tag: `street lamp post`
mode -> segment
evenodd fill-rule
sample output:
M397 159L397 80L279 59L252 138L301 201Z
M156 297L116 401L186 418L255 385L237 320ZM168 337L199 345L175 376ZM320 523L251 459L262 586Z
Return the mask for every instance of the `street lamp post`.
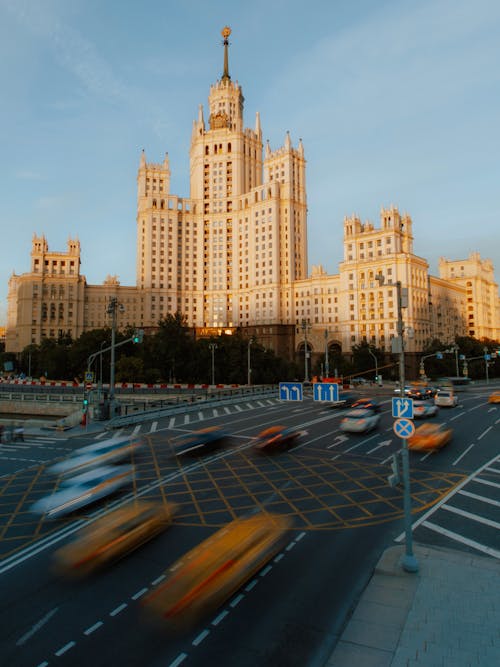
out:
M324 333L325 341L325 374L326 378L329 378L329 360L328 339L328 329L325 329Z
M378 383L378 360L375 354L368 348L368 350L369 354L373 357L375 364L376 380L377 385Z
M411 519L411 500L409 466L409 455L407 438L402 438L402 460L404 491L404 512L405 534L405 554L402 560L402 565L404 570L411 573L418 573L418 563L413 551L413 541ZM403 296L403 291L401 281L396 281L397 297L397 330L399 341L399 376L401 391L401 397L404 397L405 377L405 369L404 342L403 338L404 328L402 312L403 307L407 307L407 292ZM385 281L384 276L379 274L376 278L382 286Z
M217 349L217 344L215 343L209 343L208 347L211 351L211 383L213 387L215 384L215 364L214 357L215 349Z
M111 414L113 417L115 413L115 351L116 337L117 315L117 311L124 312L124 306L118 302L117 297L111 297L107 309L107 313L112 316L111 337L110 362L110 378L109 399Z
M255 340L251 337L248 342L247 359L247 383L249 386L252 384L251 379L252 370L251 365L251 346Z
M308 360L308 351L307 332L310 327L310 323L304 319L301 324L301 327L304 334L304 381L309 383Z

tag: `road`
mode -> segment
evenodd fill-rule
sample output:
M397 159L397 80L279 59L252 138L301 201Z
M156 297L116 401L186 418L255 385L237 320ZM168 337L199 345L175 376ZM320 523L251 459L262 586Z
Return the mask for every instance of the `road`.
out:
M141 424L126 431L144 434L148 448L136 459L137 481L134 489L78 516L50 523L29 512L32 502L55 489L57 482L44 472L46 466L97 435L61 440L55 435L28 439L0 452L0 572L3 598L0 604L0 653L9 665L163 665L322 665L334 646L350 608L368 580L382 550L402 536L402 488L387 485L391 456L399 447L386 396L380 429L367 435L343 435L337 428L343 412L308 399L301 403L281 403L273 399L252 400L230 407L201 409L196 413ZM442 409L435 420L452 425L455 436L449 446L435 454L410 456L415 540L499 556L500 460L498 452L499 409L487 402L487 389L463 393L458 408ZM173 638L146 622L141 599L176 559L234 517L247 515L261 508L293 516L294 528L284 549L217 612L190 633ZM52 572L52 554L79 526L133 496L173 501L181 505L174 527L111 568L85 581L70 582ZM231 446L210 456L180 460L171 457L170 439L182 432L220 423L234 435ZM272 456L256 456L253 439L264 427L284 423L308 431L292 451Z

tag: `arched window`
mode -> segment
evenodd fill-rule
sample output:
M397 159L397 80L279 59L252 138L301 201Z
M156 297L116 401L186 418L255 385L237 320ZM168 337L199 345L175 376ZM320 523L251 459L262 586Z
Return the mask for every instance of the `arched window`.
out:
M152 207L156 209L157 207L157 203L156 199L153 199L152 203Z
M229 141L227 148L228 153L231 153L232 147L231 148L231 144Z

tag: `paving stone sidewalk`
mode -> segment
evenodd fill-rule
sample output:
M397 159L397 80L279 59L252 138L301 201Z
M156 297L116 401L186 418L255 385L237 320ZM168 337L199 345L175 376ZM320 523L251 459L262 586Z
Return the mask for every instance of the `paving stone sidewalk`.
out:
M384 552L334 651L324 667L500 667L500 560L461 551L415 545L414 552L419 564L419 572L415 574L405 573L400 564L405 547L394 546Z

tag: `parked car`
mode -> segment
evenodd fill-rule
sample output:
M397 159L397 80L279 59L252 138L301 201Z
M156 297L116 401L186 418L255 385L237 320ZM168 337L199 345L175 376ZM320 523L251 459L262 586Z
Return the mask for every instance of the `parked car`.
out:
M173 439L171 443L173 452L175 456L179 456L187 454L199 454L214 450L225 445L229 440L229 434L220 427L215 426L188 433Z
M414 418L426 418L435 416L439 412L439 408L435 404L433 401L427 400L422 400L418 401L413 401L413 410Z
M287 427L280 425L276 425L263 430L258 436L255 445L255 449L260 452L265 452L289 449L291 447L293 447L299 437L304 434L304 432L293 427Z
M48 472L55 475L72 476L96 468L118 462L130 457L143 446L143 440L139 437L132 437L128 436L123 438L112 438L77 449L67 458L48 468Z
M443 424L429 423L424 423L416 429L415 434L408 439L408 448L411 450L423 451L436 450L441 448L451 440L453 431Z
M365 409L353 409L346 413L340 423L340 430L346 432L357 433L370 431L378 426L380 419L380 415L371 410Z
M283 547L286 531L292 526L289 518L271 514L258 514L248 518L235 520L218 531L182 557L170 567L166 574L166 578L144 597L142 604L151 615L164 621L168 629L175 632L180 628L193 625L205 615L214 611L270 560Z
M154 537L164 530L172 523L176 505L169 503L164 504L141 501L135 501L130 504L102 517L95 522L79 531L73 541L59 549L54 556L55 563L57 570L72 576L81 576L86 575L126 555Z
M375 412L380 412L382 408L381 404L369 397L360 398L353 403L351 407L353 408L360 408L367 409L371 410Z
M435 405L442 407L456 407L458 404L458 397L452 391L444 390L439 390L437 394L435 395L434 400Z
M106 466L90 470L75 477L67 479L62 482L60 490L51 495L42 498L32 505L31 511L37 514L44 515L50 519L55 519L66 515L112 494L133 481L134 474L133 467L129 465L121 466Z

